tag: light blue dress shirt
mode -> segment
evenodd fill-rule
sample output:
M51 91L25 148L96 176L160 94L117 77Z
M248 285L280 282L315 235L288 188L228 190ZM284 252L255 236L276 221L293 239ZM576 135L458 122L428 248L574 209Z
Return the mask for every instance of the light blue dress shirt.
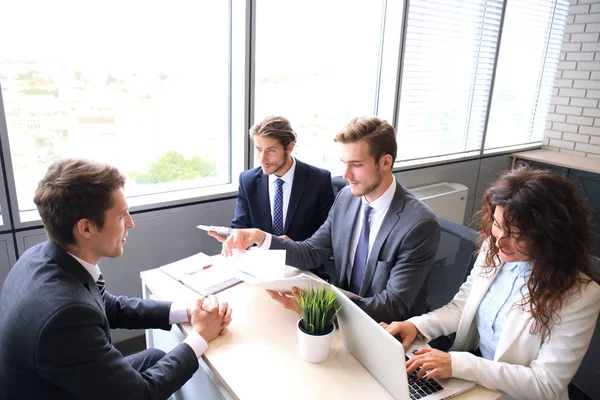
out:
M505 263L492 283L481 303L476 314L476 322L480 338L479 349L482 355L486 359L493 360L500 336L506 326L507 316L512 307L518 307L523 296L522 293L526 293L527 288L523 286L526 282L531 272L531 263L527 261L523 262L519 262Z

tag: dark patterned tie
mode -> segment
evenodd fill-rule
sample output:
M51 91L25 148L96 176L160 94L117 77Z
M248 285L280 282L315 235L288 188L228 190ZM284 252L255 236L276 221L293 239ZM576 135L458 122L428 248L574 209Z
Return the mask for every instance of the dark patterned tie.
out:
M102 300L104 300L105 288L105 279L104 279L102 274L100 273L98 280L96 281L97 287L98 285L99 292L102 298Z
M372 208L367 204L363 204L362 210L363 212L363 223L355 255L351 278L351 283L350 288L353 293L359 294L361 284L363 279L367 261L369 249L369 239L370 231L369 218Z
M283 235L283 192L282 187L284 183L283 179L278 178L275 182L277 186L274 199L274 203L273 228L273 235L278 236Z

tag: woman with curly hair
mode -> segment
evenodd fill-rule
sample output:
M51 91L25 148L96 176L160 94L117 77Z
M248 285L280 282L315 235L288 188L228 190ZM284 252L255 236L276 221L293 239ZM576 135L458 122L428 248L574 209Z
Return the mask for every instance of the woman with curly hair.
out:
M487 388L500 390L510 397L522 399L568 399L567 386L578 368L588 348L600 309L600 287L592 267L591 256L593 242L592 213L586 201L571 181L553 172L521 166L502 175L485 193L484 200L479 255L470 275L451 302L438 310L404 321L381 325L393 335L400 337L406 350L419 334L426 340L455 333L456 338L449 352L428 348L420 348L407 363L408 374L420 368L418 377L455 377L475 382Z

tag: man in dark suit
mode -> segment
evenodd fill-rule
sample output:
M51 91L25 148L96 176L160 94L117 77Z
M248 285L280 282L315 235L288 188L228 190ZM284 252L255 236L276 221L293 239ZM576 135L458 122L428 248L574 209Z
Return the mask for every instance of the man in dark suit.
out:
M264 248L287 250L287 263L303 270L312 269L333 255L336 270L330 283L362 296L355 302L377 322L386 322L421 314L427 311L425 284L440 240L440 229L432 210L395 180L392 170L397 151L395 130L386 122L376 117L354 118L334 139L341 144L341 159L345 166L344 178L350 183L338 195L326 221L311 238L300 242L287 241L256 229L238 230L223 243L223 254L230 255L233 248L245 249L252 243ZM290 309L295 309L291 298L271 291L272 296Z
M207 348L207 344L227 327L231 319L231 310L225 302L219 303L214 297L199 299L189 306L112 295L106 289L98 264L103 257L120 257L130 228L134 226L123 191L125 178L117 169L107 165L84 160L66 159L53 164L38 185L34 199L50 240L35 246L24 253L11 270L4 284L0 297L0 399L166 399L189 379L199 367L197 360ZM195 332L168 354L156 349L150 349L125 358L111 343L110 328L142 329L147 328L170 329L170 324L189 321Z
M285 235L293 240L304 240L313 235L326 219L334 199L333 189L330 172L304 163L291 156L296 140L296 135L287 119L280 116L268 116L250 129L250 135L254 142L256 155L262 166L240 173L235 215L231 223L231 228L257 228L279 236ZM226 238L213 231L208 233L222 242Z

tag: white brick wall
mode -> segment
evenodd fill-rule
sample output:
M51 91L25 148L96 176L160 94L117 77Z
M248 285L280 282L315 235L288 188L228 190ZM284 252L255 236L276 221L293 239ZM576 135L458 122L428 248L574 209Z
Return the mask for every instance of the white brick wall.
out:
M556 151L577 153L589 157L600 157L600 0L571 0L571 4L560 57L544 139L544 146Z

